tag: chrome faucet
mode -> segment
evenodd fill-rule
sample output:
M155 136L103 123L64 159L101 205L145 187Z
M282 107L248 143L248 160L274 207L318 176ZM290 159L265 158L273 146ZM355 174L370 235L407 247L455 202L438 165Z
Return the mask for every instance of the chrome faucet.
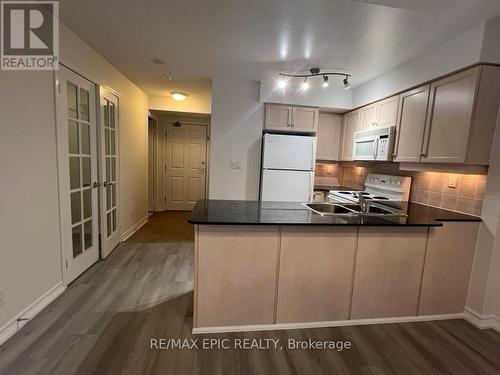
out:
M359 192L357 193L362 214L367 214L368 212L368 204L365 199L362 193L363 192Z

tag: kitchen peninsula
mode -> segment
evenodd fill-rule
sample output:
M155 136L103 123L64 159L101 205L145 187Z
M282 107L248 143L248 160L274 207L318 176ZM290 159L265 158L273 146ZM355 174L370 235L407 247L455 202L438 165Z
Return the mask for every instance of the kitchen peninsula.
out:
M190 216L189 222L195 225L194 333L326 326L397 321L427 320L460 317L464 308L480 218L411 203L404 208L407 216L389 215L319 215L300 203L247 201L199 200Z

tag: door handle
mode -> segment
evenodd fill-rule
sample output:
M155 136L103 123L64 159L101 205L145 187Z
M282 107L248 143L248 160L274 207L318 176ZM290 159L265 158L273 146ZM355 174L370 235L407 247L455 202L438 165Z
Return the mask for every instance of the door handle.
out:
M105 187L109 186L110 185L112 184L109 182L104 182L103 185Z
M93 188L97 188L101 186L102 185L98 182L94 182L93 184Z

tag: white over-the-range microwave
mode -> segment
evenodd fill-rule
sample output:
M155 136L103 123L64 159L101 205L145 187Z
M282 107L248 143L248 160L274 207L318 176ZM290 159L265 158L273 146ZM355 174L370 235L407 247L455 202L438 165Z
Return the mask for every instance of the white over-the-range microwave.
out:
M358 161L391 161L395 140L394 142L395 134L395 127L388 127L368 130L360 131L354 133L353 144L353 160Z

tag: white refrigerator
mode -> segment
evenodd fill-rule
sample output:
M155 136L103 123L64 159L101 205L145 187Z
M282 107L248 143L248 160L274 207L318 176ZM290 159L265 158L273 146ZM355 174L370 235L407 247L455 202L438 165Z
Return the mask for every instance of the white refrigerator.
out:
M266 133L263 137L263 148L260 199L264 201L312 202L314 180L314 172L316 152L316 137L310 136L271 134Z

